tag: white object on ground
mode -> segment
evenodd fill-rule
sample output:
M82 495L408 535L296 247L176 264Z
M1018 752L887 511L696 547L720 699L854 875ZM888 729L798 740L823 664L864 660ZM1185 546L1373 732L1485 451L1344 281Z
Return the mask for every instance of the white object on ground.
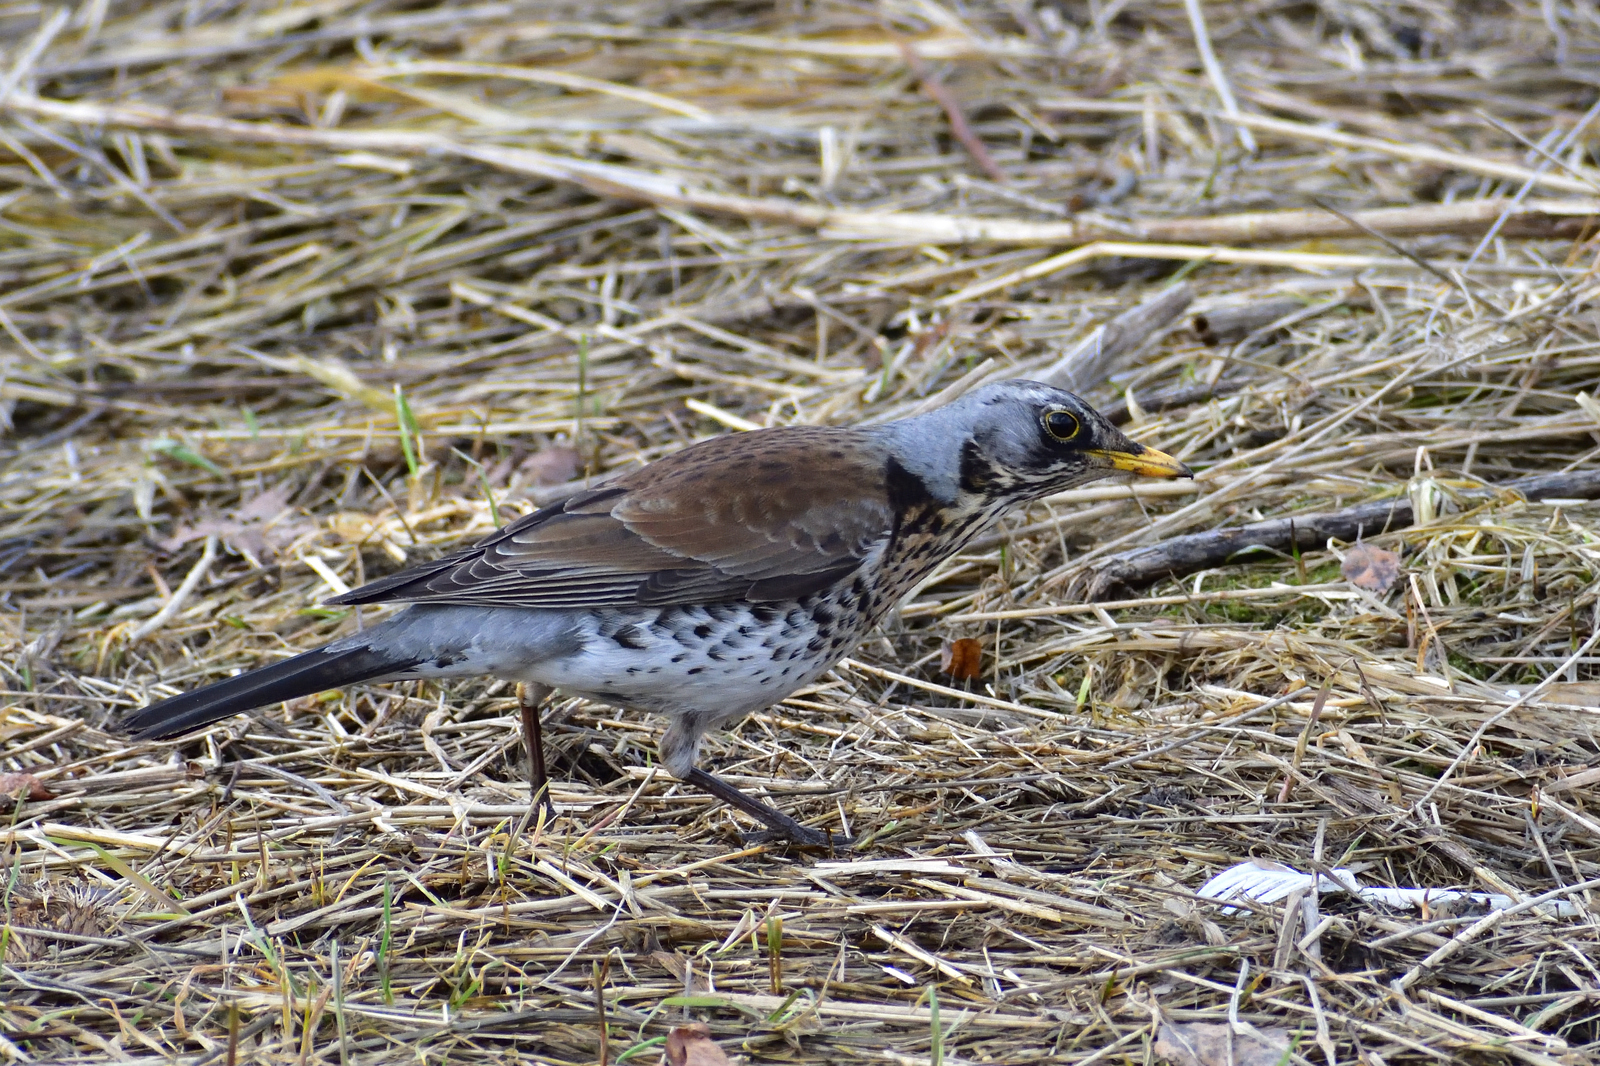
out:
M1197 892L1201 897L1218 900L1247 899L1261 903L1271 903L1286 898L1295 891L1315 888L1320 893L1346 891L1366 901L1397 908L1418 908L1462 901L1485 907L1491 911L1509 908L1516 902L1503 894L1471 892L1456 889L1362 886L1351 870L1335 869L1323 874L1304 873L1272 860L1251 859L1224 870L1209 879ZM1561 917L1579 916L1581 912L1575 904L1565 901L1556 901L1534 908L1537 913ZM1232 913L1237 909L1229 907L1223 913Z

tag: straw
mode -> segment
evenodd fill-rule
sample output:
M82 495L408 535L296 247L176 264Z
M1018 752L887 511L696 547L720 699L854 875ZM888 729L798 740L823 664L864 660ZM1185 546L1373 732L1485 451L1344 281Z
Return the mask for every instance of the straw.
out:
M731 1058L761 1063L944 1062L1122 1062L1175 1025L1228 1025L1316 1062L1589 1061L1600 1047L1593 885L1599 874L1596 612L1600 502L1514 486L1583 486L1600 458L1596 147L1582 59L1600 48L1595 21L1570 6L1261 6L990 3L405 7L329 3L12 5L0 81L0 793L0 1058L40 1062L168 1061L656 1063L671 1030L700 1020ZM1089 485L1016 512L948 562L829 676L708 738L704 765L858 847L829 859L746 839L755 826L660 769L661 719L558 696L546 714L554 819L530 811L514 686L496 681L367 685L275 706L176 743L132 744L110 728L129 709L319 645L382 617L319 606L323 598L468 543L552 500L712 435L777 425L875 423L924 409L990 379L1032 375L1071 381L1133 438L1181 457L1199 476L1178 486ZM1364 885L1489 893L1519 901L1493 918L1328 896L1311 911L1257 903L1230 914L1195 893L1212 875L1254 857L1306 871L1356 869ZM1351 533L1401 558L1402 579L1381 595L1344 580L1345 528L1316 521L1403 510L1410 524ZM1158 568L1096 602L1079 593L1123 562L1249 533L1200 569ZM941 674L940 649L965 638L982 648L975 680Z

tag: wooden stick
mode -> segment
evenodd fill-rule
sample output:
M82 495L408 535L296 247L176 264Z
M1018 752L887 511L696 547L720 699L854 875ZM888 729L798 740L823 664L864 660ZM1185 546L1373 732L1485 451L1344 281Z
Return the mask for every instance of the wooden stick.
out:
M1229 344L1242 340L1248 335L1285 317L1306 309L1306 304L1293 298L1275 298L1234 306L1224 307L1196 314L1193 319L1194 330L1204 344L1210 346Z
M1141 394L1137 397L1140 408L1150 414L1165 412L1209 399L1214 395L1225 395L1237 388L1237 383L1230 380L1223 380L1215 385L1204 383L1176 387L1147 395ZM1101 413L1115 425L1123 425L1130 421L1132 413L1125 397L1100 408Z
M1233 115L1201 108L1175 108L1174 110L1200 117L1210 117L1291 140L1327 144L1356 151L1372 151L1395 158L1431 164L1509 181L1528 182L1551 189L1580 194L1591 194L1594 187L1592 180L1561 174L1542 173L1534 168L1473 153L1449 150L1424 143L1402 142L1352 134L1322 126L1245 113ZM1040 110L1095 113L1142 114L1145 106L1138 103L1077 98L1056 98L1037 101Z
M1181 282L1160 292L1153 298L1123 313L1092 332L1052 365L1037 374L1038 380L1078 393L1100 383L1118 367L1123 360L1141 347L1146 340L1180 316L1194 299L1194 289L1188 282Z
M14 92L0 109L89 126L146 129L220 140L413 155L453 155L503 170L578 185L595 195L817 229L830 238L860 240L902 240L914 244L987 243L1057 246L1112 239L1178 244L1234 244L1361 236L1351 223L1322 211L1280 211L1114 224L1090 215L1059 222L965 216L930 212L899 212L838 209L781 199L732 195L695 187L678 178L623 166L489 144L469 144L433 132L305 128L184 113L156 106L55 100ZM1500 197L1450 204L1428 204L1350 212L1350 220L1385 234L1484 233L1504 214L1503 236L1576 237L1591 218L1600 214L1600 200L1591 197L1562 200L1529 199L1520 204ZM1257 122L1256 116L1240 115L1239 122Z
M196 32L143 39L137 48L109 48L89 57L40 66L37 73L47 77L94 73L139 66L163 66L191 60L214 60L251 52L332 44L361 38L404 37L439 42L464 35L480 24L509 20L501 38L506 43L562 39L657 43L852 62L890 62L899 56L896 43L886 40L826 39L640 27L617 23L520 21L518 6L510 3L488 3L467 7L447 7L384 18L358 17L319 29L289 33L253 32L234 40L217 40L209 25ZM1054 54L1047 46L1013 38L946 33L917 39L917 47L926 58L938 60L981 59L1048 59ZM318 7L308 4L301 19L292 25L302 25L318 17Z
M1264 549L1282 552L1321 549L1331 537L1348 542L1413 525L1414 511L1410 497L1396 497L1319 515L1300 515L1172 538L1163 542L1110 556L1074 578L1073 587L1086 600L1105 600L1118 588L1144 586L1167 576L1179 576L1226 564L1241 552ZM1525 477L1478 491L1489 492L1516 492L1531 500L1550 498L1594 499L1600 496L1600 470Z

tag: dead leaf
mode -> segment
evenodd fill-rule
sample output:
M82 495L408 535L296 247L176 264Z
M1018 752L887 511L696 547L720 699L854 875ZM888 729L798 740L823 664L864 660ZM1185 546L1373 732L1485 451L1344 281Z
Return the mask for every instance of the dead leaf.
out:
M688 1026L675 1027L668 1035L661 1066L732 1066L730 1061L720 1048L711 1038L709 1027L703 1023L695 1023Z
M1173 1066L1260 1066L1278 1066L1287 1059L1291 1046L1289 1032L1283 1028L1255 1026L1247 1033L1232 1034L1227 1023L1179 1023L1163 1021L1152 1049L1156 1056L1164 1059Z
M111 892L80 884L45 881L18 881L12 894L10 915L11 937L0 939L4 944L3 962L24 962L44 957L57 948L67 946L52 938L33 935L28 930L50 930L79 936L100 937L115 923L116 915L113 911L116 898Z
M284 514L292 489L288 484L266 490L242 503L227 517L206 516L193 524L177 527L172 536L161 542L161 547L168 552L177 551L187 544L211 536L218 536L233 550L258 561L270 551L274 555L312 527L308 521L291 518L274 521Z
M278 516L287 504L291 493L291 486L285 484L263 491L240 505L235 516L240 522L266 521Z
M553 445L542 449L525 459L518 467L522 482L542 486L561 484L576 478L580 468L580 455L575 449L562 445Z
M0 773L0 796L11 798L23 798L36 801L54 799L55 795L32 774L20 772Z
M963 681L976 679L981 671L981 646L978 640L971 638L960 638L944 642L941 648L940 659L940 668L942 672L953 679Z
M1397 580L1400 573L1400 557L1394 553L1365 543L1359 543L1347 552L1341 566L1341 573L1348 580L1359 587L1380 595L1387 592Z

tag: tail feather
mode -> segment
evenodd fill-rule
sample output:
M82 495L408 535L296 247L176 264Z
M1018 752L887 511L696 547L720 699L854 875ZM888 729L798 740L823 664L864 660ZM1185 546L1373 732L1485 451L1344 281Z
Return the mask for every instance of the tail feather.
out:
M364 646L340 649L336 646L303 653L287 660L146 706L124 717L119 727L136 740L164 739L175 737L236 714L272 704L404 671L421 661Z

